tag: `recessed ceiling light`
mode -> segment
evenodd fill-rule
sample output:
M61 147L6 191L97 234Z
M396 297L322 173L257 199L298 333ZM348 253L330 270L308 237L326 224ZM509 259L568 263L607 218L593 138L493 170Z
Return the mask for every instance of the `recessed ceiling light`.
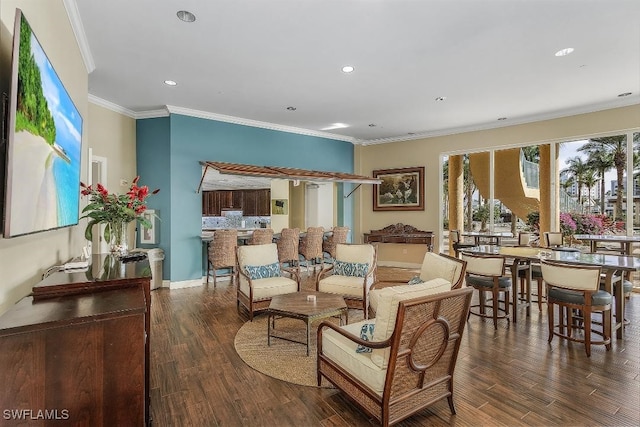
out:
M196 19L195 15L192 13L188 11L184 10L181 10L177 12L177 17L182 21L190 23L195 21Z
M616 96L620 97L624 97L628 96L632 94L632 92L624 92L626 93L622 93Z
M507 120L507 117L501 117L496 120L501 121Z
M567 48L560 50L555 53L555 56L559 57L561 56L565 56L571 54L574 50L574 48Z
M287 110L292 111L296 111L297 109L297 108L293 106L290 106L286 107Z
M376 127L376 124L372 123L367 126L371 127Z
M446 97L445 97L439 96L441 97L437 97L436 96L435 101L445 101L446 99Z
M329 126L321 129L322 130L331 130L336 129L345 128L349 127L349 125L342 123L334 123Z
M169 86L175 86L178 84L175 81L171 80L165 80L164 83Z
M350 73L354 71L354 67L352 66L345 66L341 68L344 73Z

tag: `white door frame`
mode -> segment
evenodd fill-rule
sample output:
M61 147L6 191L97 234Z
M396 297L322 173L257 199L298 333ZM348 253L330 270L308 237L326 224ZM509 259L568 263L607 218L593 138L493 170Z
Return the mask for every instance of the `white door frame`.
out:
M92 185L95 183L106 183L108 178L107 163L107 158L105 157L93 155L92 148L88 148L88 155L89 160L88 169L88 185ZM96 253L109 253L109 248L103 237L105 225L100 223L99 228L99 233L94 234L92 243L92 247L97 248ZM99 176L93 176L93 168L94 164L99 164Z

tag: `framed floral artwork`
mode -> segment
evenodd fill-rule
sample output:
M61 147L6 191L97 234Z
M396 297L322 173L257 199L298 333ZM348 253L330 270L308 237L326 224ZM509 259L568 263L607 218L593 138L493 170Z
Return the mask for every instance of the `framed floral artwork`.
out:
M145 219L149 221L152 226L148 228L142 227L141 228L140 244L157 244L157 237L156 222L157 214L156 210L147 209L142 215Z
M373 172L373 177L381 180L381 183L374 185L373 206L373 211L422 211L425 209L424 196L424 167L412 167L410 168L375 170Z

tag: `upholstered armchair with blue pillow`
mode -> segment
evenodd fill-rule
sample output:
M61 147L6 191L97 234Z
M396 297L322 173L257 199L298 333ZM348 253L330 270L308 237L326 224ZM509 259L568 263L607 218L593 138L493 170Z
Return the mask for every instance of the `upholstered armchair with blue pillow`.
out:
M272 296L296 292L300 291L300 278L295 270L283 267L278 260L277 244L270 244L238 246L237 251L237 260L239 276L239 283L237 289L237 305L239 310L240 304L248 310L250 320L253 320L254 313L268 309Z
M370 244L336 244L335 263L328 268L324 268L318 275L316 281L316 291L342 295L348 307L363 310L365 318L369 317L367 311L368 293L371 286L375 281L375 276L377 265L377 255L376 248Z

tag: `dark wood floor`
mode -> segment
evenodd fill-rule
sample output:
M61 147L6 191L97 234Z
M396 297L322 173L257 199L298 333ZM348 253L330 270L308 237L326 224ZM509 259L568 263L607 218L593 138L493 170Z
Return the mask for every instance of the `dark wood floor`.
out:
M615 340L609 353L601 346L593 347L591 359L586 357L583 346L554 338L550 346L547 342L547 315L532 309L532 316L525 319L523 308L517 324L510 324L503 320L496 332L491 323L472 316L465 330L455 374L454 394L457 416L451 416L446 401L437 403L429 409L403 422L402 426L516 426L523 425L546 426L640 426L640 294L634 294L626 307L626 317L631 323L626 327L626 340ZM151 397L154 426L367 426L375 424L336 390L297 386L262 375L246 365L235 352L233 344L235 333L248 318L236 311L235 288L222 281L215 289L212 285L178 290L161 289L152 292L151 334ZM402 270L381 268L379 276L403 274L411 276Z

